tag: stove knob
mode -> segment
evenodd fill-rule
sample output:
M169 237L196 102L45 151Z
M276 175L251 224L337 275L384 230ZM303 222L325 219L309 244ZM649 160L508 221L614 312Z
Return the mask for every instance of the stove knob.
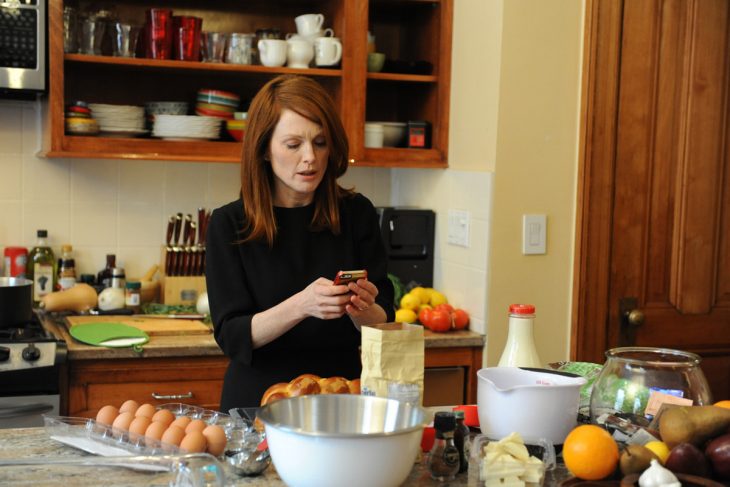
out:
M10 348L8 347L0 346L0 362L5 362L9 360L10 356Z
M22 352L22 358L27 361L31 362L36 361L40 358L41 351L33 344L29 344Z

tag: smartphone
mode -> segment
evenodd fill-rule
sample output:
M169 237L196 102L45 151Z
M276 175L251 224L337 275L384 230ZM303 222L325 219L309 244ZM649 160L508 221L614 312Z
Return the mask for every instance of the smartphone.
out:
M341 285L346 284L350 282L356 281L359 279L367 278L367 270L344 270L338 272L334 280L334 285Z

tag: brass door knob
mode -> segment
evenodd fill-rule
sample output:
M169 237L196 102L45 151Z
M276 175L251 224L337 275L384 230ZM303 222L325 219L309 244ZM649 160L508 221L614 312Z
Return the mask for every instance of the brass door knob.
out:
M626 316L628 323L633 326L639 326L643 325L645 319L645 315L642 311L637 309L633 309L628 312Z

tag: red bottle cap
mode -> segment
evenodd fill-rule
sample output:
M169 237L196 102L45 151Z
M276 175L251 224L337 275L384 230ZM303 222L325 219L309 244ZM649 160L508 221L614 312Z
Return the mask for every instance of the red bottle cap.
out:
M530 304L511 304L508 311L512 314L535 314L535 306Z

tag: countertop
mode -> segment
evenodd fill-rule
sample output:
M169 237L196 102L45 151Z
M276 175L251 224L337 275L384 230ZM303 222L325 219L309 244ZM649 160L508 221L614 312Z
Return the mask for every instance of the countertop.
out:
M151 336L149 342L143 346L143 350L139 353L130 348L107 348L88 345L78 342L69 335L66 325L61 316L55 317L47 314L42 316L43 323L46 327L66 341L68 348L68 360L89 360L146 357L218 356L223 354L214 339L212 334ZM485 340L484 336L475 332L467 330L452 331L447 333L436 333L424 329L425 348L478 347L483 347Z
M170 479L170 474L145 472L121 467L76 466L63 468L53 465L10 467L0 465L0 484L9 487L19 485L48 486L66 485L81 486L128 486L167 485ZM57 458L83 458L91 455L51 439L44 428L23 428L21 429L0 429L0 461L22 458L41 458L47 460ZM431 486L444 486L459 487L468 485L468 473L460 474L454 481L443 483L431 479L426 466L427 455L423 455L421 461L416 463L404 486L426 487ZM280 487L285 485L278 476L273 464L261 475L254 477L227 476L226 481L227 485Z

